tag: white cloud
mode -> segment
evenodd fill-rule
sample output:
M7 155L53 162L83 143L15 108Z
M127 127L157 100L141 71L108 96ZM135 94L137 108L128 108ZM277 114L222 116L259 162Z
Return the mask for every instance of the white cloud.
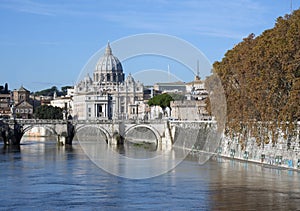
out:
M77 16L82 15L89 15L90 13L88 10L84 11L85 9L89 9L88 4L86 1L78 1L74 0L69 2L70 3L65 3L61 1L54 1L56 0L49 1L41 3L41 1L31 0L1 0L0 8L8 9L11 10L23 13L28 13L32 14L48 16L67 15Z
M237 39L244 35L250 33L249 28L264 22L263 16L266 10L262 5L261 1L247 0L233 0L229 1L219 0L203 0L171 1L167 0L129 1L123 1L116 4L113 2L102 2L90 0L88 1L78 1L74 0L64 4L54 1L46 3L42 3L32 0L3 0L0 7L25 13L50 16L63 15L78 17L91 18L101 22L108 22L127 29L136 29L146 31L177 34L183 33L206 35Z
M3 8L12 10L20 12L35 14L42 15L54 15L53 8L51 8L52 6L35 2L30 0L3 0L1 3L0 7Z
M167 33L176 33L181 31L187 33L191 33L215 36L239 39L245 34L249 27L257 26L261 22L263 22L264 7L257 2L246 0L235 0L229 1L213 0L197 1L191 0L189 1L157 1L144 5L143 8L149 8L146 10L141 10L138 6L134 7L125 5L124 10L118 11L118 13L113 13L109 11L102 13L103 17L107 20L125 27L153 31Z

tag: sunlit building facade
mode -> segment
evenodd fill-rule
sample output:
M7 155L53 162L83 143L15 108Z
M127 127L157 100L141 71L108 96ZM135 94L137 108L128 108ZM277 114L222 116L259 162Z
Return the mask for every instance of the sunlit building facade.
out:
M100 119L104 120L113 119L132 119L137 118L138 114L142 115L143 109L138 109L143 106L143 94L144 88L143 84L138 81L135 81L131 74L130 74L125 78L122 65L118 58L113 55L110 46L108 42L104 55L98 60L94 71L92 77L88 74L74 87L73 106L74 107L72 112L75 119L84 120L95 120Z

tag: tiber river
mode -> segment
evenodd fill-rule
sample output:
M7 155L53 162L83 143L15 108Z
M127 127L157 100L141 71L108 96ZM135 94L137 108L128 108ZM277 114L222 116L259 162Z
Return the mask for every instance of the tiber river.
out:
M173 170L159 176L146 179L128 179L111 175L94 164L84 152L79 142L75 140L72 148L57 145L54 139L30 138L23 138L21 148L6 148L0 143L0 163L1 167L0 190L1 203L0 210L128 210L300 210L300 172L281 170L250 163L230 160L214 157L204 165L199 165L196 156L189 156ZM135 145L126 148L126 152L130 153L145 152L145 148Z

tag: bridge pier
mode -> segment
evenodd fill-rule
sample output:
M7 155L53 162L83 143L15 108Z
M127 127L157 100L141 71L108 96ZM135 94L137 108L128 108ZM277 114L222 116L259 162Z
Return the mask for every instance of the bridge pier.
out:
M75 128L73 124L69 121L68 121L66 125L66 129L65 127L63 128L60 127L60 129L58 128L56 128L57 136L57 141L59 145L72 145L72 142L75 135Z
M75 135L75 128L73 124L69 121L67 123L67 135L65 144L68 145L72 145L72 142Z
M5 123L1 122L1 136L5 145L19 145L22 137L24 133L23 128L18 122L14 120L12 125Z
M119 134L118 132L114 132L113 136L111 138L110 145L122 145L124 142L124 137Z
M63 135L58 134L57 137L57 144L60 145L65 145L66 141L66 137Z

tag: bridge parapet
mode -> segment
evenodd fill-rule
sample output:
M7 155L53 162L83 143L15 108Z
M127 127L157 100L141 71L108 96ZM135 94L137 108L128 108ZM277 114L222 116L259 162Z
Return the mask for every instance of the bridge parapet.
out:
M77 124L115 124L119 123L130 124L161 124L166 122L168 120L146 120L148 121L142 120L102 120L98 119L100 120L72 120L72 123Z
M218 123L215 121L210 120L196 121L187 121L175 120L173 121L169 121L171 126L180 126L182 128L200 128L198 127L204 125L207 126L215 125Z
M15 124L15 122L19 122L17 123L22 124L24 125L25 124L67 124L67 121L63 120L55 119L14 119L16 120L10 119L6 119L8 120L3 120L3 122L8 124L11 125Z

